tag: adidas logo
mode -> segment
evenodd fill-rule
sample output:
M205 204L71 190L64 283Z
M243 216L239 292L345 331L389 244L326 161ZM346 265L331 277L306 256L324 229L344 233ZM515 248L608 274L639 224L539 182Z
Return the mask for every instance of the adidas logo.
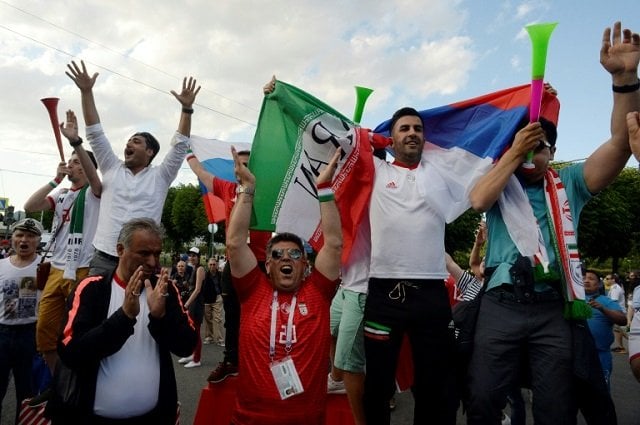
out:
M385 187L390 189L394 189L398 187L397 186L395 182L393 181L389 182Z

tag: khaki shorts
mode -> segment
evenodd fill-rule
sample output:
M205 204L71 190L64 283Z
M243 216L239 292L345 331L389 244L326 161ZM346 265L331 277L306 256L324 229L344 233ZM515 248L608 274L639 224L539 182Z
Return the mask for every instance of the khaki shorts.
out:
M364 347L363 324L364 311L366 300L366 294L343 289L339 288L332 302L330 312L330 319L331 333L333 337L337 338L334 362L335 367L353 373L364 373L365 369L365 356Z
M40 352L55 351L57 347L58 337L62 331L63 321L66 316L66 300L78 282L85 278L88 274L90 268L78 268L76 272L76 281L67 279L63 279L63 270L52 267L44 290L41 297L38 309L38 317L36 327L36 338L37 350Z

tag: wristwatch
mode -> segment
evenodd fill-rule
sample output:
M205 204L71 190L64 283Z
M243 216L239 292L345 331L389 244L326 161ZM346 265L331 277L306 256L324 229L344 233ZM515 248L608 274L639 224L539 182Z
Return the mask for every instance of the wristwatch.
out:
M236 193L237 195L245 193L243 194L245 194L253 196L255 193L255 188L247 187L246 187L242 185L238 185L236 188Z

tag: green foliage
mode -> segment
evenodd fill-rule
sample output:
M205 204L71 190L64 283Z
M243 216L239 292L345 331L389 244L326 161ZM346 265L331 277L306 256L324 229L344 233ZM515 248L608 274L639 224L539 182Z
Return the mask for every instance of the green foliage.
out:
M41 222L45 230L51 229L53 220L54 214L52 210L46 210L48 211L26 213L26 217L41 221Z
M165 227L170 244L170 250L174 252L180 251L185 244L197 237L201 237L208 238L209 234L207 229L208 223L201 196L199 189L193 185L188 184L170 188L168 194L163 210L162 218L162 222Z
M601 264L611 258L611 271L618 272L621 265L621 261L628 257L637 258L639 250L638 238L640 237L640 211L637 200L640 199L640 172L636 169L626 168L610 186L592 199L585 207L582 213L578 231L580 252L587 266Z
M475 232L481 219L481 214L470 208L462 215L452 223L446 225L445 232L445 249L453 258L459 264L468 264L469 255L475 239Z

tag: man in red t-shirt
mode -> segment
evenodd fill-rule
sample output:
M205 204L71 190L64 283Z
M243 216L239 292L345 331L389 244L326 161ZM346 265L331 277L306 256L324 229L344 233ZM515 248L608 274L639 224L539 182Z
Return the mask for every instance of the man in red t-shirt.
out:
M242 306L240 342L244 354L240 358L237 397L232 423L239 425L254 424L266 425L277 424L322 424L324 418L330 336L329 329L329 306L339 278L342 241L340 218L331 187L331 180L336 169L340 154L339 149L317 178L324 246L318 252L312 273L308 273L309 267L302 240L292 233L281 233L271 238L267 246L266 275L260 271L256 258L247 243L246 235L249 227L254 193L256 189L255 178L233 148L236 174L240 182L237 201L227 231L227 248L231 258L231 274Z
M240 304L235 290L231 282L230 263L230 257L227 251L228 260L222 272L221 285L225 319L225 348L223 361L210 373L207 379L209 382L216 383L223 381L227 376L236 376L238 372L238 349L240 318ZM217 177L207 171L193 154L187 155L187 161L191 169L210 192L221 198L225 206L225 219L228 226L231 211L237 199L236 191L238 184ZM261 231L249 231L249 246L263 271L266 258L265 250L267 243L271 237L271 232ZM238 151L238 158L246 166L249 160L250 151Z

